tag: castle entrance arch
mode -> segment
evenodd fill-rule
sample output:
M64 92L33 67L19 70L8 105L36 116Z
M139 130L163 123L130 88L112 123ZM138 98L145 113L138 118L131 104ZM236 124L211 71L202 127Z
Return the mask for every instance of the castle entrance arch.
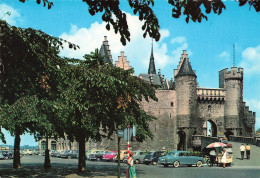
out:
M179 137L179 142L177 146L177 150L186 150L186 133L183 131L178 131L177 133Z
M235 134L229 130L228 131L224 133L224 134L228 140L230 140L230 136Z
M206 121L206 125L207 129L206 136L217 137L217 126L214 121L213 121L210 119Z

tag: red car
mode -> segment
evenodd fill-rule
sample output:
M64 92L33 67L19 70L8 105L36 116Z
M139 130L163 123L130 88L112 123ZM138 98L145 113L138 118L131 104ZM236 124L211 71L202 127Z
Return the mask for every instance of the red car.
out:
M108 152L108 153L104 155L102 159L106 161L110 161L114 159L113 158L117 155L117 151L112 151Z

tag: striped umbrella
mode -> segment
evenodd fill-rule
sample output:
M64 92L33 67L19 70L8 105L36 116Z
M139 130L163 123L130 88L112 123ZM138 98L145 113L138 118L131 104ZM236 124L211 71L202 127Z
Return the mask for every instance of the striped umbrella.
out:
M205 148L211 148L218 147L222 147L226 146L226 144L219 142L215 142L210 144Z

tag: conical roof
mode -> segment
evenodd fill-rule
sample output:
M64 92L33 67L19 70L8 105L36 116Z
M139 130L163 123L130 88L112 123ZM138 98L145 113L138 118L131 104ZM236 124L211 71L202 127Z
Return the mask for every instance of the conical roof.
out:
M187 58L184 58L183 62L177 75L176 76L176 77L181 76L189 75L192 76L196 76L196 75L193 71L189 61Z

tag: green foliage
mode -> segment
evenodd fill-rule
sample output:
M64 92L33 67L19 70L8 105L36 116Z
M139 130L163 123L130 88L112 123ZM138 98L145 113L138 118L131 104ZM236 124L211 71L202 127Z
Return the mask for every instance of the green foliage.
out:
M128 125L133 124L137 125L137 139L141 140L145 139L147 135L153 137L149 130L148 122L154 118L146 114L140 107L140 102L144 99L148 101L149 98L156 100L154 88L147 83L140 79L131 75L133 72L132 70L126 71L104 62L97 52L85 56L86 60L76 62L79 64L64 66L61 80L64 81L64 90L61 95L63 102L63 115L65 119L66 131L70 139L77 139L83 136L94 140L99 141L104 137L109 137L120 127L124 128ZM118 108L118 97L122 97L127 107Z
M106 1L96 0L81 0L88 5L88 9L89 13L93 16L97 13L103 13L102 20L107 23L106 28L108 30L110 30L110 26L112 25L116 34L119 32L121 37L120 41L121 41L123 45L126 45L126 40L130 41L130 34L127 21L126 15L120 8L120 0L111 0ZM186 16L186 21L188 24L190 19L195 22L201 22L203 18L207 20L207 16L202 12L202 8L208 14L212 12L219 15L222 13L223 9L227 9L224 4L221 0L168 0L169 5L173 6L172 11L172 18L179 18L182 14ZM144 21L144 24L142 25L143 35L144 39L149 33L149 36L159 42L160 36L159 30L160 28L159 23L157 17L154 13L152 9L156 1L152 0L128 0L129 5L133 11L134 14L138 14L140 21ZM239 0L239 6L243 6L248 3L251 9L252 5L255 9L257 13L260 11L260 0ZM45 6L47 4L49 10L54 4L48 0L42 0ZM37 3L40 4L41 0L36 0ZM25 2L25 0L18 0L21 2Z

